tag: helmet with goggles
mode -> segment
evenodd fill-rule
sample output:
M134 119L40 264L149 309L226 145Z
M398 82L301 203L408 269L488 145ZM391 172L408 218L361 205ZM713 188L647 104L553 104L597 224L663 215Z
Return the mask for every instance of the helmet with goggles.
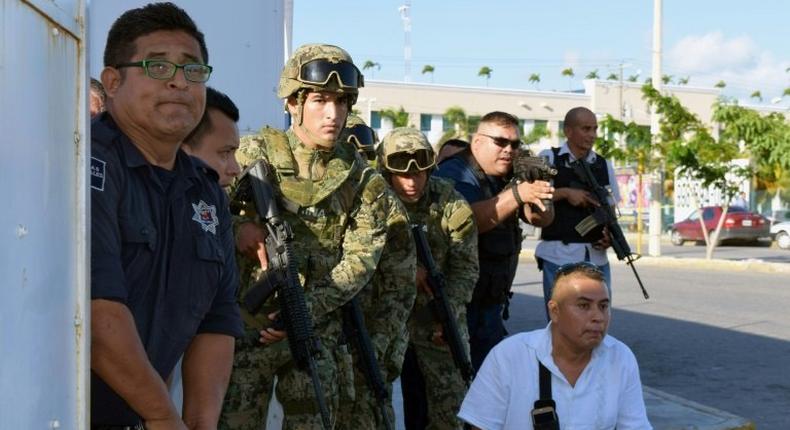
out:
M432 147L425 136L418 130L408 127L400 127L392 130L388 135L384 137L380 145L380 165L386 172L397 173L405 173L425 171L434 167L436 158Z
M348 117L346 124L345 131L346 140L354 146L363 156L372 161L376 157L375 148L378 141L375 131L366 124L360 117L355 114L351 113Z
M359 88L364 86L364 79L362 74L354 64L352 59L348 52L336 46L323 44L307 44L298 48L287 61L282 71L278 85L277 94L279 98L287 98L304 89L318 91L327 91L351 95L350 99L352 106L356 101Z

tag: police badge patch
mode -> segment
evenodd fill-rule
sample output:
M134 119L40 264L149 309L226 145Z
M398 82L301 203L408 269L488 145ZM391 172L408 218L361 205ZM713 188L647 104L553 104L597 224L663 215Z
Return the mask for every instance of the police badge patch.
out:
M91 157L90 172L91 188L100 191L104 191L105 176L105 172L106 162L97 158Z
M200 199L199 204L191 203L195 213L191 219L195 221L201 226L204 231L209 232L216 235L216 227L218 224L218 219L216 215L216 207L213 205L209 205Z

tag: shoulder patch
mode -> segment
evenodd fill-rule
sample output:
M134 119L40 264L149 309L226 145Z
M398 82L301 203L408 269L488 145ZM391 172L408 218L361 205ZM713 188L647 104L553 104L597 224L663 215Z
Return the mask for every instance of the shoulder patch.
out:
M106 162L95 157L91 157L90 170L91 188L100 191L104 191L105 178L106 174Z
M463 236L469 233L469 230L475 226L473 213L469 204L463 200L457 201L451 202L446 207L453 212L449 213L448 222L448 227L450 231L456 231Z
M384 178L379 173L373 173L370 177L366 184L362 193L362 199L363 203L368 204L372 203L382 196L387 190L389 186Z

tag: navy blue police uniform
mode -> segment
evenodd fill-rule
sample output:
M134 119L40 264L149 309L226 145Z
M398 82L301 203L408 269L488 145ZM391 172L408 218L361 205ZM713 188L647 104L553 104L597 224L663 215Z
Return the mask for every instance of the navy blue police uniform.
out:
M117 301L126 305L133 316L137 331L150 363L165 381L196 333L216 333L239 337L242 333L242 324L236 300L238 281L234 252L234 242L227 198L217 182L217 174L200 161L179 150L172 171L150 165L132 142L117 126L106 111L92 122L91 193L91 298ZM142 420L97 374L91 374L91 418L93 425L134 426Z

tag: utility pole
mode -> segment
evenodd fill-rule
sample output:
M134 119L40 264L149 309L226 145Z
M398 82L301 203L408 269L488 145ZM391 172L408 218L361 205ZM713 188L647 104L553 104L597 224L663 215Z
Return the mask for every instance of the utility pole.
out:
M662 214L661 205L663 190L663 181L664 175L659 172L654 179L653 191L651 194L651 200L649 218L650 222L649 229L649 240L648 253L652 256L661 256L660 244L662 227ZM653 40L652 59L652 84L655 89L660 92L662 88L661 71L662 31L662 0L654 0ZM654 106L651 110L651 135L655 146L657 142L659 131L659 117Z
M410 35L411 31L411 20L410 16L411 0L405 0L405 4L401 5L398 9L400 13L404 31L404 82L410 82L410 73L411 51Z

